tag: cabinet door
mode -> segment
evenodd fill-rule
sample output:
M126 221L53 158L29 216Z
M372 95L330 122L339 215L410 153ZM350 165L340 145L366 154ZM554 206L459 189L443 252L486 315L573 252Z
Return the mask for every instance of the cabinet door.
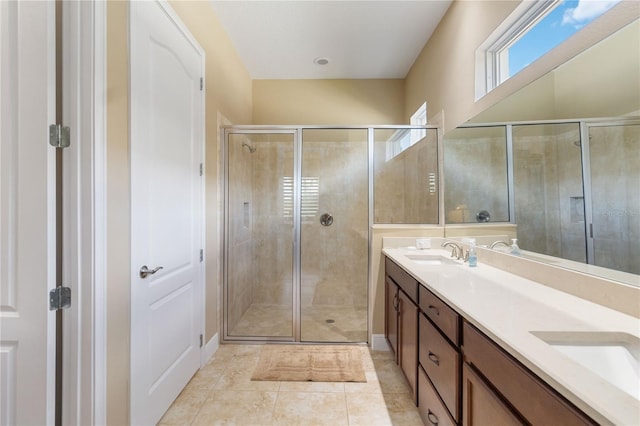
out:
M463 425L468 426L482 426L491 425L496 426L519 425L526 424L519 420L516 416L467 364L463 364Z
M417 376L418 352L417 342L418 340L418 307L404 292L400 291L398 299L399 301L399 318L400 338L399 342L400 350L399 355L400 365L410 385L414 398L417 396L416 388Z
M398 286L386 276L385 278L385 336L389 344L391 349L395 356L396 362L399 362L398 355Z

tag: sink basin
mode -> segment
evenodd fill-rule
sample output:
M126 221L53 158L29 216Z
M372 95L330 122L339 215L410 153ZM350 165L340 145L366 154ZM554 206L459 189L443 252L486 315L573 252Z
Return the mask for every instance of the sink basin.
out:
M608 382L629 394L640 401L640 340L635 336L626 333L610 332L531 332L536 336L564 355L596 374Z
M418 264L425 265L436 265L434 266L443 265L460 265L460 263L452 259L439 255L415 254L406 255L407 258Z

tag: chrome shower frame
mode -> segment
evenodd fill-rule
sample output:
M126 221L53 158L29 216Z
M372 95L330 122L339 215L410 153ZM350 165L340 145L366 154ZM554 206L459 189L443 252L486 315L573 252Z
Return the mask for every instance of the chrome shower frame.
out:
M306 343L313 344L318 342L301 342L301 302L300 298L301 282L301 229L300 206L301 201L300 184L302 177L302 131L308 129L333 130L365 130L367 134L368 188L368 215L367 304L367 340L362 342L321 342L325 344L338 344L371 343L372 311L371 288L377 283L372 283L372 245L374 218L374 142L375 130L394 129L402 130L419 129L436 130L438 142L437 146L438 168L438 205L440 210L444 201L441 186L443 181L442 158L442 138L441 129L432 125L312 125L283 125L273 126L251 125L221 126L221 150L223 198L222 255L222 281L220 318L222 326L221 342L248 343ZM227 322L228 273L229 233L229 194L228 175L229 171L228 140L230 134L293 134L294 158L293 236L293 308L292 338L252 336L230 336ZM438 215L441 226L443 221L443 215L439 210Z

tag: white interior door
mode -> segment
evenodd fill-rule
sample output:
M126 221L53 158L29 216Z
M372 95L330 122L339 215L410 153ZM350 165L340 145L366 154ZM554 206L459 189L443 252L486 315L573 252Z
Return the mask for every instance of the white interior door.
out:
M132 246L131 283L132 287L131 336L131 424L155 424L200 366L200 341L203 328L202 314L203 308L201 251L202 245L202 178L199 171L203 156L203 92L201 87L204 59L203 52L164 2L130 2L131 128L131 230ZM141 268L146 267L156 273L143 276Z
M0 1L0 83L1 103L0 128L0 330L0 425L41 425L54 423L55 339L55 312L48 309L48 291L55 286L55 148L48 145L48 125L55 122L55 4L51 2L14 2Z

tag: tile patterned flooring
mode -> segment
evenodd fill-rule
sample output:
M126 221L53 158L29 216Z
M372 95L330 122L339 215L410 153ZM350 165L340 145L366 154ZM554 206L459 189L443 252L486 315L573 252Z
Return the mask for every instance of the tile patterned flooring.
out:
M409 388L399 368L395 363L390 352L372 351L367 346L359 346L363 352L363 365L367 378L367 383L250 381L250 377L259 359L261 345L242 345L228 344L221 346L209 362L195 375L160 421L159 425L347 425L423 425L422 421L411 398Z

